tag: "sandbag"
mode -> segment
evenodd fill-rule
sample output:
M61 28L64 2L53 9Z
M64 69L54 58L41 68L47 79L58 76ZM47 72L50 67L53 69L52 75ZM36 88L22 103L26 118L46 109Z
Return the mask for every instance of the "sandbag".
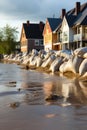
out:
M63 50L60 52L60 56L61 56L65 58L70 59L70 58L72 55L71 50Z
M36 60L34 60L28 65L35 66L36 66Z
M38 53L39 57L41 54L45 55L46 53L46 51L44 50L40 50Z
M83 56L87 51L87 47L81 47L83 48L79 48L75 50L74 51L74 55L79 55L77 56L83 57Z
M75 73L79 73L79 67L83 60L83 58L76 56L72 56L71 59L70 59L66 62L65 63L63 67L63 64L60 68L60 71L63 72L71 71L71 72Z
M48 59L43 62L41 66L44 67L50 66L53 61L55 60L55 56L51 55Z
M83 58L86 58L87 60L87 51L85 54L84 52Z
M29 60L29 65L36 65L36 60L34 55L30 57Z
M50 57L45 61L43 62L41 66L43 67L43 68L48 66L51 62L51 58Z
M87 59L84 59L79 68L79 73L80 75L84 75L87 71Z
M65 62L61 64L59 68L59 70L62 74L63 73L67 70L65 70L65 67L67 63L68 62Z
M46 61L50 56L50 54L48 52L45 56L44 54L44 61Z
M79 73L79 69L81 62L82 64L83 58L82 57L74 56L72 59L72 63L73 67L74 71L73 69L74 73Z
M86 81L87 83L87 71L81 76L82 80L82 81Z
M49 51L49 53L48 51L46 55L44 55L44 61L48 59L50 56L55 55L56 56L55 52L52 50Z
M60 72L64 73L64 72L72 72L75 73L73 66L72 59L69 59L68 61L63 63L64 65L60 66L60 68L59 68ZM65 64L64 63L65 63Z
M57 51L55 51L55 55L58 56L62 55L61 54L61 50Z
M81 91L84 95L86 100L87 94L87 83L86 82L82 82L80 80L79 84L81 89Z
M32 49L32 55L36 56L37 54L38 56L38 51L36 49Z
M63 58L59 57L60 58L56 58L52 63L50 67L50 70L53 72L58 71L61 64L62 64L63 60Z
M28 64L29 63L29 59L25 59L27 60L23 60L22 64Z
M42 59L39 57L37 57L36 60L36 67L40 67L42 63Z

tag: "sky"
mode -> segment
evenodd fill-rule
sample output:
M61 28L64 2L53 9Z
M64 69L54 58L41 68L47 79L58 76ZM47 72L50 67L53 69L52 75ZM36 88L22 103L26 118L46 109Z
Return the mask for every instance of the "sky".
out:
M0 0L0 28L4 27L5 25L6 27L6 24L10 25L12 27L17 27L19 32L18 36L18 40L20 40L20 36L22 27L22 23L25 23L28 19L29 21L35 23L33 22L37 23L41 21L43 21L45 23L47 18L50 17L52 18L53 17L57 18L60 17L62 8L66 9L66 11L67 11L75 7L75 3L78 1L75 0ZM81 2L82 5L84 3L87 2L87 0L81 0L77 2Z

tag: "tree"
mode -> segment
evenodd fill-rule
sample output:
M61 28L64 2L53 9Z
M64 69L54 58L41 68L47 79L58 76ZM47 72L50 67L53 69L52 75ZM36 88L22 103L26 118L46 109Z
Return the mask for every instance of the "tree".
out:
M3 32L4 31L0 30L0 44L3 40Z
M7 24L6 26L0 29L0 53L3 54L1 53L8 54L16 52L15 51L15 49L17 41L17 35L18 33L17 28L13 27L12 27Z

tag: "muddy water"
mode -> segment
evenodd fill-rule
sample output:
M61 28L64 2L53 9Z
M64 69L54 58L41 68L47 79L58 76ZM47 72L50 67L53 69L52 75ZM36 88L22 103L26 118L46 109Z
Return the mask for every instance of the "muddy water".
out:
M14 64L4 64L0 63L0 130L86 130L87 128L87 83L85 82L78 81L78 80L74 78L72 79L67 79L66 77L60 76L55 76L51 74L41 73L39 72L21 69L21 67ZM53 96L57 95L57 98L49 99L50 95Z

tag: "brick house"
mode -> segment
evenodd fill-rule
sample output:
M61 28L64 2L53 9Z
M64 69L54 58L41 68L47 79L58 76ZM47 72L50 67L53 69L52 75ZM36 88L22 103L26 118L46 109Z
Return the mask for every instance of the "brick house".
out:
M44 49L43 40L43 35L42 35L44 27L44 23L43 22L37 23L31 23L28 21L25 23L23 23L22 27L20 40L21 46L21 51L23 52L27 52L27 53L33 49L39 50Z

